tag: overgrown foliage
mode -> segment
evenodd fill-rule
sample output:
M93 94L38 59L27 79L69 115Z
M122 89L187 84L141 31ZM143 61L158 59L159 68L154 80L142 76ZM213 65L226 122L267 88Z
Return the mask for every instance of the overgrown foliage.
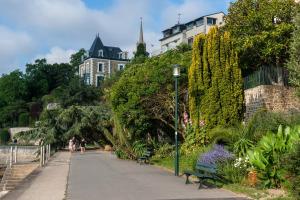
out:
M27 142L34 141L39 141L45 144L51 144L57 147L64 147L69 139L74 136L80 138L85 138L86 141L89 142L99 141L101 139L107 141L103 133L105 128L110 127L110 110L104 105L99 106L71 106L65 109L49 110L45 110L42 114L41 119L39 123L37 128L29 132L21 133L16 137Z
M289 46L294 28L293 19L299 5L293 0L237 0L230 5L226 19L225 30L230 32L231 34L239 55L241 66L243 69L254 70L263 65L279 66L283 66L289 56Z
M0 144L6 144L10 139L10 135L8 129L3 129L1 130L0 131Z
M248 151L249 160L252 165L259 173L259 177L262 181L264 187L280 187L285 180L286 172L283 167L283 163L281 161L283 156L287 153L291 152L295 145L300 139L300 130L298 126L292 129L289 127L284 128L280 126L276 134L271 132L266 135L261 139L256 147L252 150Z
M109 100L111 104L114 117L114 125L117 138L117 143L123 140L123 144L129 148L137 140L145 140L148 135L153 138L157 138L160 131L166 137L172 137L174 129L174 90L173 86L174 82L172 72L172 64L179 64L183 67L182 75L180 78L180 113L183 113L184 108L184 101L187 90L186 82L187 80L186 70L184 71L190 64L191 53L189 51L185 52L177 49L169 51L159 56L147 59L144 63L128 65L120 78L112 87L109 94ZM184 134L181 126L179 130L180 135Z
M292 41L290 49L290 58L287 64L287 68L289 69L289 73L290 81L291 82L293 86L298 87L298 95L300 96L300 52L300 15L298 12L298 14L295 18L295 24L296 28L293 34Z
M287 154L283 160L284 164L285 163L284 167L288 172L289 189L295 197L297 199L299 199L300 197L300 142L298 142L295 146L295 148L288 154Z
M203 121L205 125L209 130L219 125L222 126L230 126L240 121L243 113L243 89L241 71L238 65L238 60L237 55L232 46L232 41L228 32L223 33L219 31L217 27L212 27L207 35L201 34L196 37L193 46L193 51L192 64L189 69L189 108L193 126L195 127L195 131L199 132L200 122Z

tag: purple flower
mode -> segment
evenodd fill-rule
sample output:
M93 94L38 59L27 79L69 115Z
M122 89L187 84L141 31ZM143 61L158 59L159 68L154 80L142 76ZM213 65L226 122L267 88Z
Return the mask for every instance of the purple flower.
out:
M221 145L214 145L213 149L210 151L201 155L199 158L200 161L204 163L212 164L216 164L218 162L223 162L225 161L233 158L233 154L232 154L228 151Z

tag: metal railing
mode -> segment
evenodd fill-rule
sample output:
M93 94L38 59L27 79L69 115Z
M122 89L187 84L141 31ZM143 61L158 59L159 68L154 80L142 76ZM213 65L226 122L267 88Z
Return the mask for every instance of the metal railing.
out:
M244 89L248 89L253 88L260 85L281 85L288 86L289 84L288 77L289 77L287 69L280 67L264 66L260 67L260 68L244 78Z
M13 164L17 164L35 162L40 162L40 166L42 166L46 164L50 158L51 154L51 147L49 143L48 145L36 146L0 146L0 164L12 166Z
M0 166L1 164L6 167L2 177L0 184L1 186L0 191L5 191L6 189L7 182L7 178L9 175L13 165L16 164L20 164L34 162L38 162L39 160L39 165L42 167L48 162L51 156L51 147L49 143L48 145L36 146L0 146L0 151L1 151L0 155L4 158L5 161L1 163L0 161ZM26 154L26 150L28 155L29 154L35 154L34 159L25 155L25 159L19 159Z

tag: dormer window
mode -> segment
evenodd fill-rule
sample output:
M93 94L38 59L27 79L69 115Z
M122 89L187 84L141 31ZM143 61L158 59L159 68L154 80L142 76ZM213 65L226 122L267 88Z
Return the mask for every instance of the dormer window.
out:
M187 29L188 30L189 30L193 29L193 25L195 24L192 23L190 23L186 25Z
M178 26L174 28L173 27L173 32L174 34L180 32L180 27Z
M203 18L201 18L196 21L196 26L200 26L204 25L204 21Z
M103 57L103 50L102 49L98 51L98 55L99 57Z

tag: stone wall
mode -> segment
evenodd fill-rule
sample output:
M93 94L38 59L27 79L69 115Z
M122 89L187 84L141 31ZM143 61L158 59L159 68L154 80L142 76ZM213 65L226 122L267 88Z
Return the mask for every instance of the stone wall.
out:
M18 146L17 151L17 158L18 162L31 162L37 159L38 154L39 146ZM11 146L0 146L0 164L5 164L9 159L11 151ZM13 147L14 155L15 153L15 147Z
M264 108L269 111L278 112L291 113L300 112L300 99L295 96L295 92L294 88L287 87L283 86L271 85L262 85L254 88L248 89L244 91L245 95L245 102L246 108L245 117L245 121L248 121L254 113L260 109Z
M14 128L9 128L10 137L12 140L17 133L29 131L34 129L35 128L25 127L18 127Z

